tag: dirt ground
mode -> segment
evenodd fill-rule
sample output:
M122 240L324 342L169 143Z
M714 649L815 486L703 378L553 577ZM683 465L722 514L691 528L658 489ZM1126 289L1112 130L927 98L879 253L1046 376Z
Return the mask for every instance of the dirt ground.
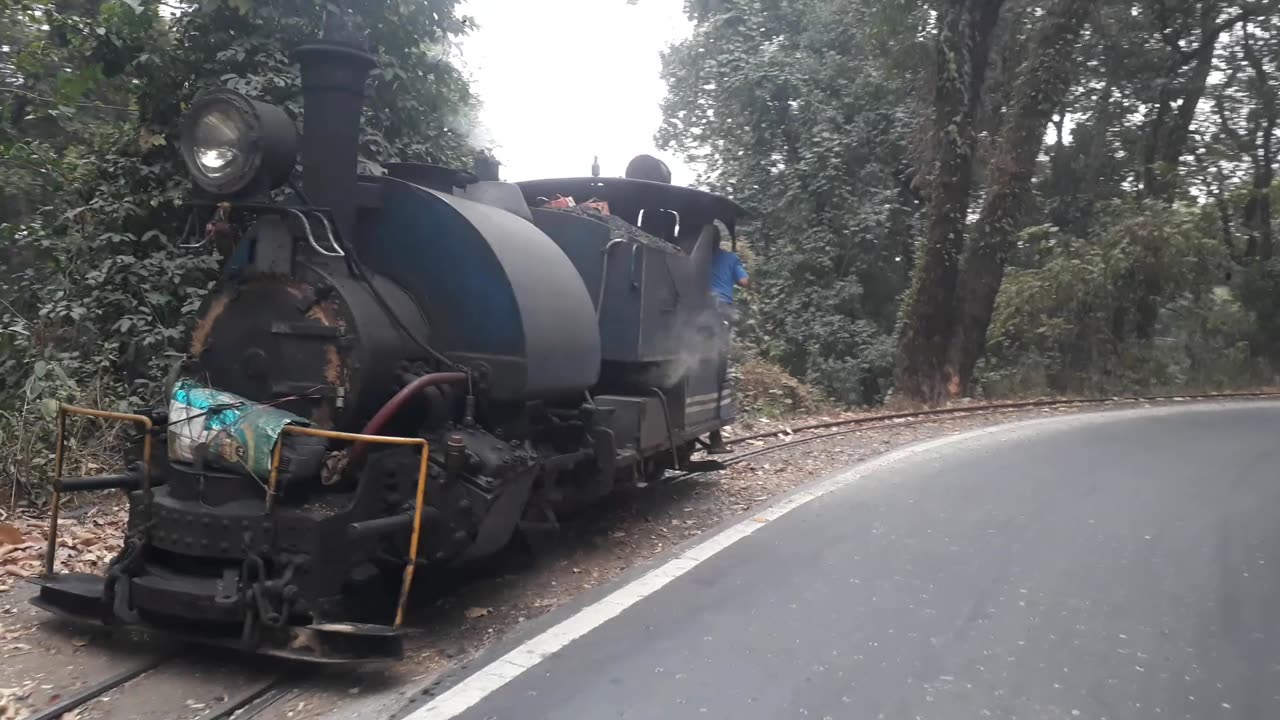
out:
M514 549L486 574L460 581L452 588L426 588L426 598L414 608L406 661L390 667L359 672L322 673L296 688L259 717L295 720L350 716L342 709L360 706L362 696L378 697L380 708L402 705L447 670L463 665L500 637L634 567L660 557L673 548L792 489L895 448L926 439L1017 420L1089 411L1097 407L1043 409L941 419L927 424L854 432L754 457L725 470L652 487L628 497L615 497L590 515L567 524L558 538L544 547ZM29 605L30 585L14 583L39 572L43 522L29 516L0 515L0 646L6 659L0 670L0 720L19 717L52 703L74 686L97 682L157 648L155 639L95 636L56 620ZM137 680L69 716L79 720L124 718L192 720L243 685L274 670L270 664L203 650ZM112 500L74 510L63 524L63 537L71 541L58 557L64 568L91 569L108 560L118 544L123 518L119 501ZM734 450L744 452L805 435L792 435L784 422L737 428L739 436L777 428L775 437L745 442Z

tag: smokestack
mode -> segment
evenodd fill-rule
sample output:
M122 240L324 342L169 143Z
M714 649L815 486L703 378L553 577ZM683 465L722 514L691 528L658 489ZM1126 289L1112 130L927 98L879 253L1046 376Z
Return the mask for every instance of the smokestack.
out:
M337 229L345 242L354 242L356 181L360 126L365 86L369 73L377 64L376 59L353 43L325 39L299 47L295 54L300 64L304 107L302 144L303 188L311 205L331 208Z

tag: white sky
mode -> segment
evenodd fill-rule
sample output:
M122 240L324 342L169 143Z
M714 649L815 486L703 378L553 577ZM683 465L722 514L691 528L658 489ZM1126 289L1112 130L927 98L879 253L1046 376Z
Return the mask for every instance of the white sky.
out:
M602 176L622 176L629 159L644 152L660 158L672 169L674 184L692 185L696 174L674 156L656 151L653 137L660 124L665 87L660 76L660 52L689 33L682 0L640 0L633 6L622 0L557 0L551 3L528 0L465 0L461 12L474 18L479 28L460 41L461 63L482 103L480 128L476 128L476 141L494 146L504 180L589 176L594 155L599 155Z

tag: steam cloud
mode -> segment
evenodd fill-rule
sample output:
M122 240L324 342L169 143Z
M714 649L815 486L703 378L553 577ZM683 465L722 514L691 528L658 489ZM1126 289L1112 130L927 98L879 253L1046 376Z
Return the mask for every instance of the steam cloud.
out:
M717 362L722 352L728 351L729 330L717 309L708 306L681 315L681 319L675 330L679 351L676 357L661 364L652 371L649 381L657 387L671 387L679 382L700 365Z

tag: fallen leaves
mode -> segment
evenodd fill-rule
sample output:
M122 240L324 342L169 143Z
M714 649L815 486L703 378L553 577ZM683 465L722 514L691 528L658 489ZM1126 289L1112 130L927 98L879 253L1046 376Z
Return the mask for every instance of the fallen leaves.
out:
M32 633L36 629L32 625L31 627L12 629L0 629L0 641L8 642Z
M59 570L65 572L98 572L108 564L121 547L127 521L127 505L119 501L90 507L73 508L59 523L59 544L56 561ZM0 524L0 593L11 589L13 581L36 577L42 574L48 519L43 511L29 509L8 516Z
M16 689L0 689L0 720L16 720L25 709L20 707Z
M21 530L12 524L6 523L0 523L0 545L16 545L24 542L23 534Z

